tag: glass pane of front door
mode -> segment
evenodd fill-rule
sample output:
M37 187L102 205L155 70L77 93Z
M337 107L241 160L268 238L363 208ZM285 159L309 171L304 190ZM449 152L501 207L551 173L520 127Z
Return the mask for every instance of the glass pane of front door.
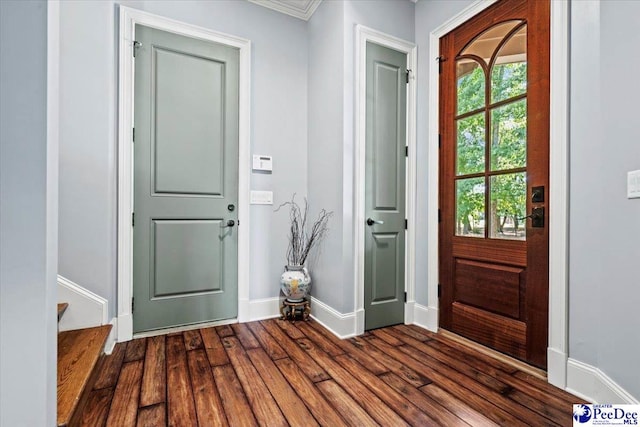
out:
M457 85L457 114L462 114L483 108L485 105L485 83L486 79L484 71L479 62L472 58L464 58L456 61Z
M525 231L525 222L524 218L526 210L526 172L491 176L490 185L490 230L489 237L494 238L524 240L526 236Z
M518 101L496 108L491 111L491 171L497 171L525 167L526 163L527 112L526 107L526 98Z
M476 178L461 179L456 181L456 235L460 236L485 238L485 181L484 177Z
M504 100L526 93L527 81L527 53L526 48L527 26L523 25L519 30L508 39L500 49L496 57L491 72L491 102L495 103Z
M467 45L456 59L456 152L455 187L456 207L455 236L518 240L526 240L525 226L527 183L527 53L526 48L527 26L523 21L510 21L495 25Z
M457 144L456 175L463 175L484 172L485 166L485 133L486 129L485 118L485 113L483 112L457 121Z

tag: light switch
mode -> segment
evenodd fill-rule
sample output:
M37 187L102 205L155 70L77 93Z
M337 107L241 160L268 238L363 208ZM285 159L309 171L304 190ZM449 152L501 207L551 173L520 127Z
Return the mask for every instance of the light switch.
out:
M267 205L273 205L273 191L256 191L252 190L250 194L250 204Z
M632 171L628 172L627 192L627 196L629 199L636 198L640 198L640 170L635 170L637 171Z

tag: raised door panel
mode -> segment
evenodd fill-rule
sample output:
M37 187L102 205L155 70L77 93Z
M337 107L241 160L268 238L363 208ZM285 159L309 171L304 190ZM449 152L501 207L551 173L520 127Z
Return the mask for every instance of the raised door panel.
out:
M516 319L520 319L521 293L521 287L524 291L524 269L516 267L459 259L455 259L454 282L454 300L469 305Z
M168 193L199 194L213 196L223 196L224 172L224 107L225 63L185 53L154 47L153 54L152 74L155 78L152 95L153 117L152 140L155 150L155 193Z
M223 288L224 252L225 248L219 236L223 220L153 220L154 233L152 239L154 272L150 285L150 292L151 298L172 297L217 292L221 292Z
M372 293L371 300L373 304L396 300L399 292L398 273L398 259L400 258L398 233L377 233L373 235L373 252L372 256L373 260L372 265L373 270L371 280Z
M452 329L457 333L495 349L509 354L519 358L525 358L527 353L526 345L527 341L527 323L512 319L473 307L462 304L455 301L452 305L453 318L452 325Z
M374 128L372 150L369 155L373 157L373 210L384 210L397 211L399 203L398 196L399 175L398 160L398 120L400 112L398 86L398 81L401 75L399 67L376 61L373 65L374 69L373 76L373 124Z

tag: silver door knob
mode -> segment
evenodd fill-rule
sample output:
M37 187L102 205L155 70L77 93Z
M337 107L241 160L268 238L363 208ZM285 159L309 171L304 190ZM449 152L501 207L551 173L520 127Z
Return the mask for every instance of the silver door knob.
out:
M371 226L375 224L380 224L380 225L384 224L384 221L376 220L371 219L373 218L368 218L366 221L367 225Z

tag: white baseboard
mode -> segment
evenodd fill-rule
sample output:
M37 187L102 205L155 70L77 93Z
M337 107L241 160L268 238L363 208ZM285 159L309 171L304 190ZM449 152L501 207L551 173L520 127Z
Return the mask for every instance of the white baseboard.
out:
M587 400L594 403L605 404L640 404L638 400L625 390L599 369L585 363L569 358L567 362L567 391Z
M405 324L412 324L414 323L415 313L414 314L415 308L415 301L407 301L404 305L404 320Z
M547 364L548 382L553 385L561 389L565 389L567 382L567 362L568 358L567 354L554 348L549 347L547 350Z
M239 299L237 319L239 323L244 323L250 321L251 316L250 311L251 311L250 306L250 302L252 302L248 299L241 299L243 298Z
M133 319L132 314L128 313L129 314L119 314L117 320L116 324L117 328L117 342L123 342L130 341L133 337Z
M105 354L109 355L112 353L116 343L117 343L117 316L111 319L110 323L112 326L112 328L105 344L104 350Z
M245 318L247 323L248 322L272 318L280 316L280 298L277 297L273 298L267 298L248 301L248 312Z
M313 297L311 299L311 317L321 324L341 339L352 337L357 335L358 313L354 312L345 314L340 313L331 307Z
M438 332L438 309L434 307L428 307L414 302L413 309L413 321L412 323L433 332Z
M79 329L104 325L108 323L108 301L104 298L59 275L58 276L58 302L65 302L70 304L59 322L59 330L62 331Z
M364 310L358 310L355 312L343 314L322 302L312 297L311 305L313 318L341 339L357 336L359 332L364 330ZM436 333L438 329L438 311L436 308L423 306L414 302L407 302L405 305L405 323L410 324L415 324Z
M365 325L365 310L363 309L359 309L355 311L356 320L355 331L355 335L359 335L363 333L364 333Z

